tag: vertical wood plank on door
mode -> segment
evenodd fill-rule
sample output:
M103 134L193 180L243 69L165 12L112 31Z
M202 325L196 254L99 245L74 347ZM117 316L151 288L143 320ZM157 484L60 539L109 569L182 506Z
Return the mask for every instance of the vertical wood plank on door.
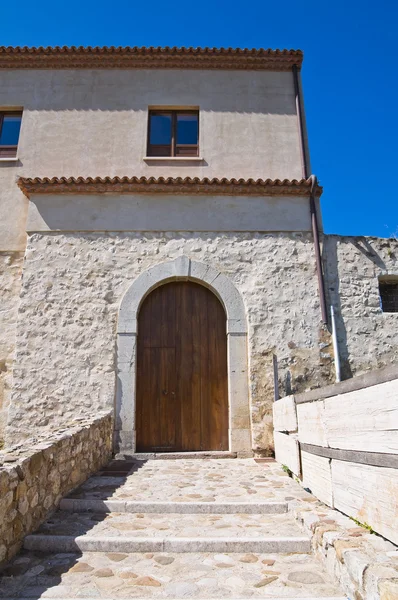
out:
M225 312L217 298L211 293L208 294L208 340L209 348L208 352L209 362L209 384L208 397L205 402L210 415L211 426L209 432L209 443L212 450L228 450L228 416L227 393L227 345Z
M208 399L210 397L209 368L209 347L208 332L209 328L208 317L208 290L202 287L204 297L199 315L199 320L200 336L198 341L200 348L200 361L201 383L201 442L200 444L201 450L206 450L211 449L211 436L210 432L212 427L211 414Z
M190 344L189 351L191 355L191 376L187 386L190 390L190 397L187 406L189 405L188 426L185 425L186 422L183 416L184 431L186 432L184 448L189 449L193 447L201 450L201 382L202 378L201 371L200 348L201 333L200 328L200 316L205 300L204 292L205 288L195 285L182 286L187 296L187 309L186 320L190 323L191 329Z
M137 364L137 451L222 450L228 449L227 341L225 312L220 302L210 290L193 282L172 282L155 289L144 301L140 310L138 326Z
M176 447L176 433L177 411L176 403L177 403L175 390L176 378L175 348L160 348L160 379L159 402L160 406L159 413L159 427L160 427L158 447L167 451Z

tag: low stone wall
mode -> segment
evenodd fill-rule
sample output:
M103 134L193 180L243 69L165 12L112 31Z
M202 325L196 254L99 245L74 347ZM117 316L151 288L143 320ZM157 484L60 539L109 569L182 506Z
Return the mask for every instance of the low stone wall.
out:
M328 506L335 508L398 545L398 529L396 525L398 486L398 369L390 367L365 376L321 389L298 395L286 397L274 403L275 451L277 460L288 467L294 474L302 479L303 485ZM365 388L367 377L370 381Z
M372 534L362 527L358 527L346 516L334 510L329 509L319 502L314 502L303 508L303 503L292 504L291 509L297 521L301 524L311 537L313 552L323 563L329 574L339 582L347 597L353 600L394 600L398 598L397 554L395 545L390 542Z
M0 562L8 560L20 549L24 536L36 529L57 506L63 496L86 480L90 475L106 464L111 457L112 449L113 419L111 413L99 413L95 419L77 419L70 427L59 430L46 438L26 440L23 444L9 448L0 454Z

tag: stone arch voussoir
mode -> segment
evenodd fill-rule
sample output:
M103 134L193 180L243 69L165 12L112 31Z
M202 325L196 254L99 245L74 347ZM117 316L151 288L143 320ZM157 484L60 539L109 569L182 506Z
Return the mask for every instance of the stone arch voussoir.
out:
M229 438L230 451L235 451L242 455L251 454L250 408L249 403L247 345L247 323L244 305L241 295L229 277L217 270L203 263L192 260L184 255L173 260L157 264L139 275L132 283L122 298L119 312L117 332L117 370L116 403L115 448L121 452L135 452L135 391L137 318L141 304L148 294L159 285L176 280L194 281L208 287L220 300L225 308L227 319L228 353Z

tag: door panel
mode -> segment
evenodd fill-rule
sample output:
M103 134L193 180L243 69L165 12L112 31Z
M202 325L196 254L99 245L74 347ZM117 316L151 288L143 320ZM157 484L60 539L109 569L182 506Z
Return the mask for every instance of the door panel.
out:
M157 288L145 300L139 313L137 353L137 451L161 451L228 450L227 344L226 331L226 319L224 309L214 294L202 286L191 282L173 282Z

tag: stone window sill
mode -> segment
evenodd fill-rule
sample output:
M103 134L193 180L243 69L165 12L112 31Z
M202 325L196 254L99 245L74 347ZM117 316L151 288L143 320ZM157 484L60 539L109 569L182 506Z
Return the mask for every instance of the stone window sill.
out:
M171 162L187 162L185 161L194 162L203 162L205 158L201 157L184 156L172 157L166 157L146 156L142 159L145 161L152 162L164 161Z
M18 157L0 157L0 162L18 162Z

